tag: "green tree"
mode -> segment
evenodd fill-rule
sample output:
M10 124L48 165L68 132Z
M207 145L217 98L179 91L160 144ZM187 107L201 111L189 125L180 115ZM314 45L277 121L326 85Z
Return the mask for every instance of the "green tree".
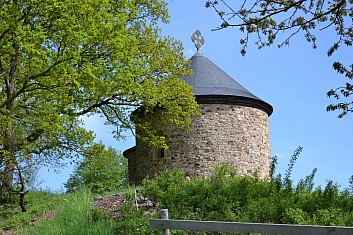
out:
M128 177L127 160L113 148L110 145L107 150L102 143L95 143L83 151L83 159L76 166L74 172L70 176L66 184L64 184L68 192L72 192L78 190L81 186L85 186L93 192L99 193L121 189L128 186Z
M157 23L169 21L165 2L157 0L142 1L138 0L23 0L0 1L0 183L0 195L13 189L14 174L18 176L20 186L17 192L23 194L26 190L22 173L24 162L39 165L59 166L62 159L75 157L82 153L82 148L92 143L93 134L82 127L82 116L96 114L105 117L107 122L116 126L115 137L120 138L122 131L133 127L129 117L132 110L141 106L145 107L145 113L160 107L164 110L163 122L171 122L180 126L188 126L191 122L191 116L198 114L198 108L190 88L180 77L190 73L188 63L183 56L181 43L171 38L161 36Z
M234 27L238 29L246 35L239 41L242 46L241 54L245 56L251 35L256 36L255 44L260 48L273 45L279 35L284 36L284 40L280 41L278 45L279 48L285 45L289 45L291 39L302 31L306 40L311 43L313 48L316 48L317 34L320 30L332 30L335 41L331 47L327 51L328 56L330 56L341 47L348 47L352 46L353 40L353 0L335 0L331 1L323 0L297 0L281 1L266 0L248 1L244 0L237 4L229 4L230 1L221 0L219 1L206 1L206 7L214 9L222 21L221 25L214 30L219 30ZM346 66L337 60L333 65L334 70L348 78L348 82L341 86L327 92L328 97L332 97L338 100L338 103L328 105L326 109L329 111L340 110L339 118L340 118L353 111L353 101L348 99L353 93L353 64Z

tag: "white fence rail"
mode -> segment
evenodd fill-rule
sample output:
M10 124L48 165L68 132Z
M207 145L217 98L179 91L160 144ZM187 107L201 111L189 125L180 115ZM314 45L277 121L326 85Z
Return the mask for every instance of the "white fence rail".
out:
M161 219L151 219L149 224L151 229L152 228L162 229L162 235L169 235L169 229L180 230L198 231L217 232L228 232L251 233L272 234L295 235L342 235L353 235L353 227L325 226L298 225L280 224L269 224L251 223L229 222L203 221L179 220L172 220L168 219L168 210L164 208L161 212Z

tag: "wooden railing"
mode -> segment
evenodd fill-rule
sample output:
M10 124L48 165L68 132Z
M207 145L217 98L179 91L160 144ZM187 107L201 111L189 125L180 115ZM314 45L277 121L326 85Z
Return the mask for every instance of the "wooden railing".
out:
M161 219L151 219L149 223L150 228L162 229L162 235L169 235L169 229L178 230L198 231L213 232L225 232L250 233L272 234L295 235L353 235L353 227L325 226L298 225L282 224L271 224L251 223L229 222L203 221L181 220L172 220L168 218L168 210L164 208L161 212Z

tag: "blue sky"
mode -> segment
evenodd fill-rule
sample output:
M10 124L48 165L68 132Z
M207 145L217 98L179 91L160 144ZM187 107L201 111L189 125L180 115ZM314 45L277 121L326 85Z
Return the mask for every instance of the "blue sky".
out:
M329 89L338 87L346 82L345 78L335 72L332 68L332 63L338 60L349 63L351 58L352 48L343 48L331 57L327 57L326 51L334 41L335 32L325 31L318 33L318 49L312 49L311 45L305 41L303 35L299 35L292 39L290 46L279 49L275 46L259 50L251 43L244 58L240 53L241 46L239 42L243 35L238 29L230 29L215 31L210 31L219 25L220 21L214 11L204 7L205 1L175 0L169 2L170 24L161 26L164 35L170 35L184 44L185 57L190 58L196 50L189 36L198 28L205 39L205 44L202 49L202 53L252 93L272 105L275 110L270 118L270 127L272 155L278 155L278 164L277 171L284 174L292 154L298 146L303 146L303 151L294 168L292 175L295 181L311 173L313 168L318 168L315 184L325 186L326 179L339 183L343 188L348 186L348 179L353 173L353 158L352 154L353 140L353 113L341 119L337 118L338 112L326 112L325 107L336 100L327 98L326 93ZM87 128L95 131L97 139L122 151L134 145L134 140L131 133L127 133L127 141L114 140L111 134L112 127L103 126L103 120L96 118L91 118L85 122ZM43 181L40 187L59 190L67 179L73 168L69 167L56 174L51 170L43 169L39 176Z

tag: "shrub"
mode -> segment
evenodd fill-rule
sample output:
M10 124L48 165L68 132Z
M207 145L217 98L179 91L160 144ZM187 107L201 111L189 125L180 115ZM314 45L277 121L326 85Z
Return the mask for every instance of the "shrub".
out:
M214 175L208 179L195 178L188 180L183 173L176 171L167 171L151 179L144 181L144 191L146 195L160 202L161 207L169 209L171 218L176 219L208 220L269 223L284 223L307 224L352 226L353 196L348 190L340 191L338 186L329 180L323 191L320 186L313 190L313 173L300 182L294 187L287 176L283 181L279 176L270 181L263 181L255 177L237 175L234 170L226 166L221 166L215 169Z

